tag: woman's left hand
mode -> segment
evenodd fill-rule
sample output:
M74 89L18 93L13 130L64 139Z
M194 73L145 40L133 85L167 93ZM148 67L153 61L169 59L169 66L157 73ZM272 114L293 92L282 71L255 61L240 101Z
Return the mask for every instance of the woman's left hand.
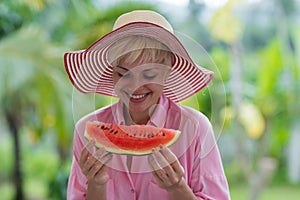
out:
M182 167L177 158L172 152L170 149L161 145L159 151L155 149L153 149L153 151L151 155L149 155L148 159L149 163L153 170L153 172L152 173L159 187L163 188L168 190L180 185L181 180L183 179L184 171L183 167Z

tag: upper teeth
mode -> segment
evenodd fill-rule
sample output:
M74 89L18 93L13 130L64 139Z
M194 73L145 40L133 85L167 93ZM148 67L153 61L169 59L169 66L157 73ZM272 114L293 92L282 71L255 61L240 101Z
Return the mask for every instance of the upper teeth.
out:
M131 98L136 99L142 98L146 96L146 94L142 94L140 95L130 95Z

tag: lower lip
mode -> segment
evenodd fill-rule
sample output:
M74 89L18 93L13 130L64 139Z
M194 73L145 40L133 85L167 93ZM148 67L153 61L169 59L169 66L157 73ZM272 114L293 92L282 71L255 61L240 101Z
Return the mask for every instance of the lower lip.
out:
M147 97L149 94L146 94L144 97L136 99L132 98L130 98L130 102L135 103L140 103L144 101Z

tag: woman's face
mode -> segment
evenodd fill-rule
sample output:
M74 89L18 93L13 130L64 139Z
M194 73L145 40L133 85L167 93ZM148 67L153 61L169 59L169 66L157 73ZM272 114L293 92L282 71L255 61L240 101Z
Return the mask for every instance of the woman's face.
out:
M170 67L162 64L156 63L149 63L135 64L137 63L128 64L120 61L118 65L114 67L113 75L113 79L115 91L118 96L125 104L131 114L138 113L145 113L149 114L149 111L153 105L157 104L158 100L162 93L163 89L164 83L168 76L170 71Z

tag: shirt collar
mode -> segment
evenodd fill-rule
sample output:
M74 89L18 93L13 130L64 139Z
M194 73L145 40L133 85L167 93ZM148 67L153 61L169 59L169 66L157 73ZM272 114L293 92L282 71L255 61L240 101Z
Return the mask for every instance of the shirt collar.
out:
M111 107L113 108L112 110L112 114L114 117L114 122L119 125L125 125L125 121L123 113L123 103L120 99L115 105L116 106Z
M157 127L161 127L161 128L165 126L165 124L167 117L167 112L169 105L169 100L163 95L162 94L157 105L150 119L147 124L150 125L156 126ZM112 115L113 113L115 123L121 125L125 125L125 121L123 113L123 109L124 105L122 101L120 99L112 108Z
M148 124L153 125L157 127L163 128L165 125L167 117L167 112L169 105L169 100L163 95L162 94L157 105L148 123Z

